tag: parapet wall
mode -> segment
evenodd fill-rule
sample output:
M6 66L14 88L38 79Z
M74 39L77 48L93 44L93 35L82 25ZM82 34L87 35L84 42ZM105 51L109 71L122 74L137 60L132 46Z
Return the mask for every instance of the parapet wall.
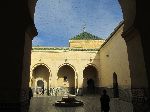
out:
M91 49L100 48L100 47L104 42L104 40L69 40L69 47L72 48L80 48Z

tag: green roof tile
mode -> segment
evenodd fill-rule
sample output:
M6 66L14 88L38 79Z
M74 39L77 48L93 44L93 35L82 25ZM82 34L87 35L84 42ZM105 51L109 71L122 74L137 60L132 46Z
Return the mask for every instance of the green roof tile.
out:
M101 38L100 38L97 36L91 34L87 32L84 32L80 33L81 34L74 36L76 37L74 37L69 40L105 40Z

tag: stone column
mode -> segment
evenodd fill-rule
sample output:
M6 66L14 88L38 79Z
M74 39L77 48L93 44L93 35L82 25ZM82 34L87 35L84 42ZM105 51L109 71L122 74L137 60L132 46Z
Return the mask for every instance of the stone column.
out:
M34 87L34 93L36 96L36 91L37 83L37 79L35 79L34 84L35 82Z
M76 71L75 73L74 79L75 81L75 94L77 94L78 84L78 79Z
M52 74L51 81L51 86L54 87L52 88L57 87L57 77L58 79L57 73L57 69L53 68L55 69L52 71L53 76Z
M144 106L142 105L141 105L146 98L147 100L146 90L148 90L148 82L147 71L145 66L146 64L144 59L143 48L141 38L142 38L139 31L133 26L127 32L123 32L123 35L122 35L126 42L128 55L129 64L131 81L132 98L132 100L133 106L135 111L139 112L139 107L141 108ZM140 110L140 112L142 111L144 110Z
M83 75L83 70L80 70L78 73L78 91L77 91L79 95L83 95L83 78L84 80Z
M51 84L50 86L51 80L51 71L52 70L48 69L49 70L48 79L46 79L47 82L47 86L46 90L47 88L46 95L50 95L50 88ZM49 66L49 68L50 68L50 67Z
M52 94L50 94L54 96L57 95L55 89L56 91L57 84L57 80L58 76L57 75L58 69L57 68L53 68L52 66L51 71L52 74L51 81Z

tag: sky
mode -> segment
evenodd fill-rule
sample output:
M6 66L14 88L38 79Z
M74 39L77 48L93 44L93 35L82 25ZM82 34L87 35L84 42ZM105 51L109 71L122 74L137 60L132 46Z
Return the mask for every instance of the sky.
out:
M118 0L38 0L35 9L34 20L36 28L38 32L38 35L33 39L32 44L34 46L41 46L62 47L68 47L69 43L69 39L83 32L83 28L85 27L85 31L102 38L105 39L113 32L115 27L123 20L121 8L118 2Z

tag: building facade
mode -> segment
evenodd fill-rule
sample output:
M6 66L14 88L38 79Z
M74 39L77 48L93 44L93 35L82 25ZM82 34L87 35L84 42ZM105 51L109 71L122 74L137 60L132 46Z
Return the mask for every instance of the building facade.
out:
M125 42L121 35L123 30L123 23L120 23L111 35L105 40L69 40L69 47L32 47L31 60L30 81L30 85L37 95L37 89L44 86L45 94L52 95L62 95L67 92L73 94L81 94L79 95L88 94L101 93L102 88L106 88L110 96L114 96L118 97L119 95L122 97L130 96L131 83L129 67L127 49Z

